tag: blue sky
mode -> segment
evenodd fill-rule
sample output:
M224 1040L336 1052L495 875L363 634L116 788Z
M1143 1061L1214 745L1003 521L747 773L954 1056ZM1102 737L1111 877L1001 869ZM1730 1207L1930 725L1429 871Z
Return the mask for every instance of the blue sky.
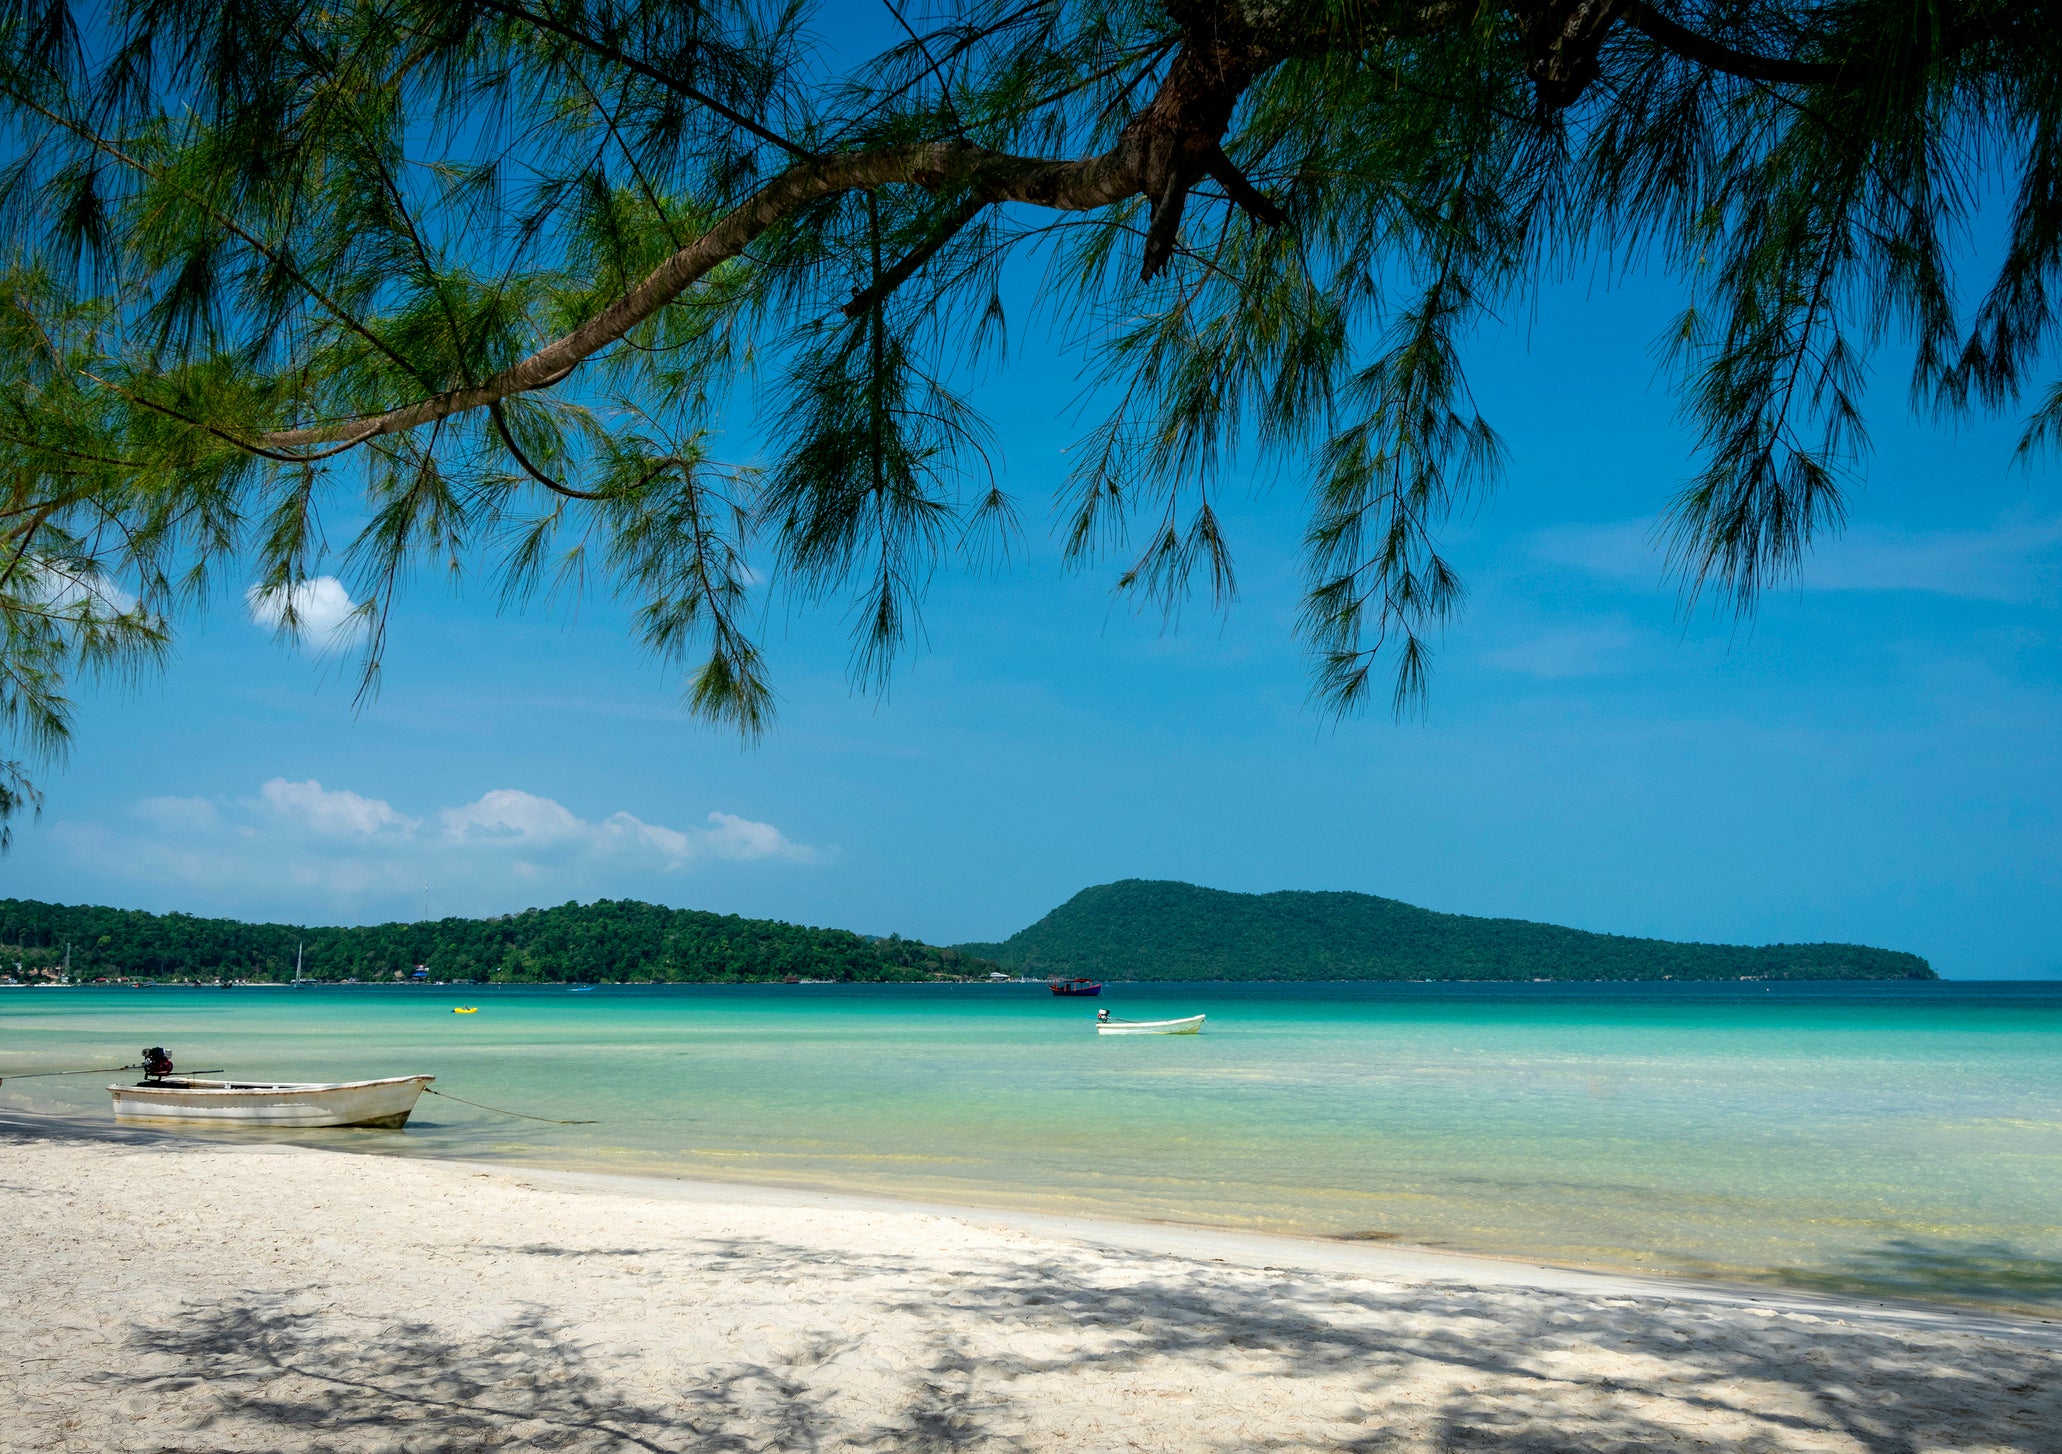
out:
M1326 723L1305 707L1306 666L1292 638L1302 500L1297 479L1229 494L1242 597L1226 619L1193 609L1176 632L1112 599L1114 568L1067 576L1047 530L1076 417L1078 359L1031 344L981 389L1029 534L1006 574L941 573L929 596L926 645L882 703L850 693L840 612L775 609L767 621L783 716L772 739L749 751L681 715L676 683L638 653L614 604L498 616L490 590L421 584L403 608L378 702L354 714L349 661L282 647L233 593L187 627L169 674L132 689L83 691L75 753L0 869L0 894L274 919L361 922L438 915L615 896L951 941L1006 936L1087 884L1159 876L1236 890L1356 889L1445 910L1544 920L1611 932L1734 942L1844 940L1914 950L1954 977L2062 976L2062 464L2012 467L2017 417L1950 429L1910 419L1895 355L1882 362L1870 405L1874 444L1846 529L1749 623L1681 611L1652 536L1658 514L1693 466L1650 345L1677 301L1669 284L1644 280L1610 292L1575 282L1542 292L1522 323L1483 331L1468 348L1477 399L1510 446L1510 469L1496 494L1445 532L1473 592L1463 620L1444 637L1426 718Z

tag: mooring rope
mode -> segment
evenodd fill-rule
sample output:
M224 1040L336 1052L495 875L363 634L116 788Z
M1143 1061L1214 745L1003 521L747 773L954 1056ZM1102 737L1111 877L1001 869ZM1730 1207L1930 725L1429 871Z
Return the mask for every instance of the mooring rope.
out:
M540 1117L489 1106L425 1086L424 1092L498 1114L550 1124L570 1125L599 1124L597 1120L572 1120Z

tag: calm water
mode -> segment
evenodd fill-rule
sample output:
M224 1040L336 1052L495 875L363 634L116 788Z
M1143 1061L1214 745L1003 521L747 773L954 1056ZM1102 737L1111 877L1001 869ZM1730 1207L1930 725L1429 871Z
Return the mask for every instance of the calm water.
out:
M377 1151L855 1189L951 1201L1404 1241L1560 1260L2062 1312L2062 983L1841 985L1115 986L1100 1002L1122 1018L1209 1012L1203 1036L1099 1039L1088 1030L1096 1002L1055 1000L1031 986L516 989L0 990L0 1072L133 1061L140 1046L166 1044L184 1068L224 1067L238 1076L323 1079L430 1071L454 1095L547 1116L595 1118L589 1127L513 1121L426 1096L406 1132L300 1132L279 1138ZM0 1108L107 1118L106 1076L0 1084Z

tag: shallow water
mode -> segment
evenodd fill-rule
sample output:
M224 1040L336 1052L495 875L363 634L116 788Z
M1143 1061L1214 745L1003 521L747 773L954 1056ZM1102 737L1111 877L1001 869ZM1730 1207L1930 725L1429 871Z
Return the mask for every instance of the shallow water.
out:
M1200 1037L1095 1037L1092 1001L1052 999L1038 986L604 987L592 993L478 987L0 991L0 1073L133 1061L140 1046L166 1044L183 1068L224 1067L236 1076L323 1079L429 1072L453 1095L544 1116L595 1119L582 1127L517 1121L426 1096L406 1132L273 1132L274 1138L376 1151L842 1188L947 1201L1401 1241L1552 1260L2062 1312L2062 982L1796 985L1116 985L1099 1002L1127 1019L1208 1011ZM0 1084L0 1107L107 1118L106 1076Z

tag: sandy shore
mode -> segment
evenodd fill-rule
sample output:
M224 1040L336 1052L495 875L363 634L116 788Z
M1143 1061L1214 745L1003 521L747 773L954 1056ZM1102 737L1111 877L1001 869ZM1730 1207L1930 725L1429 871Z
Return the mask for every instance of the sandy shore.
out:
M805 1451L1619 1450L2062 1451L2062 1327L1976 1315L1712 1289L1404 1250L938 1209L836 1197L263 1147L233 1147L0 1116L0 1191L8 1241L0 1255L1 1451L179 1451Z

